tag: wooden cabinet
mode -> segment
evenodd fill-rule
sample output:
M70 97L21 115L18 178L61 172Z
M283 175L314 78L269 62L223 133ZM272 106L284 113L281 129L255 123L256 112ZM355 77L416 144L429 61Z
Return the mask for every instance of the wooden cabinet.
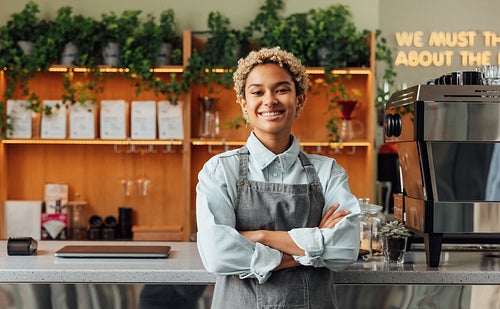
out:
M210 95L218 98L216 109L219 115L220 129L219 137L212 139L202 139L197 135L200 116L199 97L208 95L206 87L194 85L189 93L181 98L184 115L184 139L172 141L162 140L139 141L129 140L44 140L35 138L30 140L4 140L0 142L0 201L11 200L42 200L44 182L63 182L69 184L70 201L74 199L76 191L89 203L88 215L97 214L103 217L111 215L118 216L118 207L133 207L133 224L143 226L183 226L179 239L189 241L196 231L195 216L195 191L198 173L206 161L216 153L239 147L244 144L251 130L250 126L232 130L224 123L234 121L241 113L234 91L220 88ZM364 124L364 133L360 139L339 144L329 142L326 124L331 115L328 111L329 99L324 93L310 93L304 110L294 126L293 133L300 141L306 152L317 153L334 157L348 172L351 189L356 196L373 198L374 184L374 56L374 44L372 35L372 66L368 68L352 68L335 73L350 74L351 78L346 81L346 87L360 89L360 105L352 115ZM161 100L152 92L144 92L137 96L131 82L119 74L107 73L103 83L104 91L96 99L122 99L128 102L135 100ZM43 99L59 99L62 92L62 74L49 72L41 74L29 84ZM152 179L152 190L148 196L125 196L120 180L126 176L133 178L140 174L144 163L144 172ZM193 45L190 31L184 31L184 62L186 65ZM309 68L312 81L322 78L322 68ZM5 89L5 81L2 75L0 90ZM160 73L162 78L170 78L169 72ZM178 69L170 66L166 71Z

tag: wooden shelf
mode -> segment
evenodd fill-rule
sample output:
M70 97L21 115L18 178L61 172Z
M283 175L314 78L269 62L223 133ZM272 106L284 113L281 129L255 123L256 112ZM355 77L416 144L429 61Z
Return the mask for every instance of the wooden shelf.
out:
M358 68L336 69L335 69L330 72L335 75L370 75L373 73L371 68L363 68ZM311 75L321 75L325 74L325 69L322 67L306 67L306 72Z
M184 141L180 140L115 140L93 139L86 140L78 139L7 139L0 142L7 144L26 144L67 145L182 145Z
M309 147L315 147L317 146L334 148L341 147L339 148L346 147L358 147L356 146L364 147L368 147L372 146L372 143L365 141L359 141L337 142L313 141L302 141L298 143L300 146ZM197 146L205 146L209 145L214 146L242 146L246 144L246 141L234 141L218 140L214 139L210 140L204 139L191 140L192 145Z
M59 65L51 65L48 70L50 72L61 72L63 73L71 71L77 73L91 72L91 68L71 66ZM181 73L185 70L183 66L162 66L158 67L150 68L150 71L158 73ZM117 68L109 66L99 66L99 71L105 73L116 73L127 72L130 70L127 68Z

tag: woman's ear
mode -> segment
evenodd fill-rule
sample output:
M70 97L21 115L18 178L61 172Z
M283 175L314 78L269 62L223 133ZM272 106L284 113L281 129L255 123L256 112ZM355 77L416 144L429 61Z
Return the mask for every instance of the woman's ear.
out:
M247 104L245 100L243 99L241 99L239 103L242 111L242 114L244 118L246 121L247 124L248 122L248 117Z
M301 111L304 105L306 99L306 95L304 94L297 96L296 109L297 111Z
M241 99L239 103L243 112L246 112L247 110L247 103L245 99Z

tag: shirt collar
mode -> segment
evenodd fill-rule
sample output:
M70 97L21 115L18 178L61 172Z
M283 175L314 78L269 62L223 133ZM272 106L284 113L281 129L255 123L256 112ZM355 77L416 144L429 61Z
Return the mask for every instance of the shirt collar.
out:
M296 138L292 134L291 136L292 142L290 147L286 151L282 153L277 155L265 147L255 135L253 130L247 140L246 146L255 161L260 167L261 169L265 169L269 165L277 159L279 159L280 164L279 164L283 172L292 166L297 159L300 152L299 144Z

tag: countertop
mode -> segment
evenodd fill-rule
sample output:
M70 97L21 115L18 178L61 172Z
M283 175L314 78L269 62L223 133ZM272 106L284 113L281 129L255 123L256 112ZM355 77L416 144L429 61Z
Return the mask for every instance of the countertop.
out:
M132 242L48 241L39 241L37 255L27 256L7 256L7 241L0 241L0 283L155 283L186 284L214 284L215 276L204 269L196 247L196 243L184 242ZM424 250L413 250L407 253L405 265L389 265L384 263L381 257L376 257L368 262L357 262L343 271L334 273L334 279L337 284L411 284L452 285L493 285L500 284L500 251L465 251L451 250L442 252L440 266L436 268L426 267ZM83 244L106 245L122 244L131 245L169 245L173 248L169 259L74 259L54 257L54 252L66 244Z

